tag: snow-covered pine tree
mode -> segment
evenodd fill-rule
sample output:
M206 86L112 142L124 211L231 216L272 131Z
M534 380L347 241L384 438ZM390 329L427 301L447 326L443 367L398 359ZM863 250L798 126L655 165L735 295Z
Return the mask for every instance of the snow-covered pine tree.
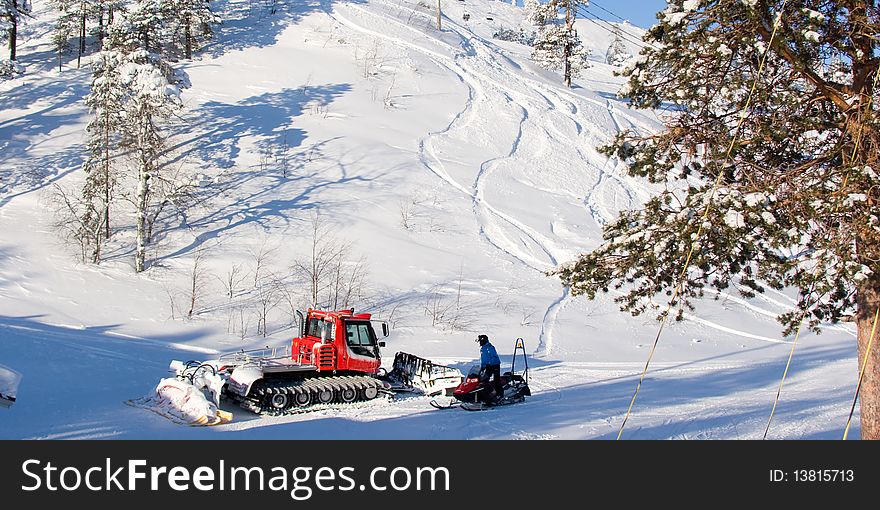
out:
M97 136L90 138L90 149L99 154L89 160L103 162L97 168L107 168L108 146L107 130L118 129L119 148L127 152L136 169L136 188L134 200L136 220L135 270L141 272L146 268L146 251L150 238L151 221L156 217L152 209L153 181L161 181L162 158L165 148L165 138L159 125L181 106L179 95L182 87L189 86L186 74L175 70L157 54L146 50L143 45L150 41L144 38L143 25L131 23L126 17L119 18L110 26L104 50L97 61L99 65L107 64L106 81L96 80L99 87L107 88L95 93L94 100L106 99L106 110L95 110L105 115L104 119L90 124ZM104 190L112 188L113 171L109 170L106 179L95 177L95 184L104 186Z
M75 38L77 51L77 69L81 63L81 58L86 48L86 23L93 6L86 0L54 0L53 4L59 14L52 35L52 40L59 57L67 52L71 46L70 41Z
M112 25L116 13L124 12L125 0L90 0L91 9L90 16L94 19L96 24L93 33L97 38L101 48L103 48L104 40L107 36L108 27Z
M132 33L137 39L144 50L161 55L168 30L167 23L167 17L166 0L135 0L132 4L128 5L128 11L125 16L126 22Z
M9 50L9 60L13 61L17 60L17 47L18 29L23 19L31 16L32 8L30 0L0 0L0 31L4 32L8 40Z
M633 56L627 49L624 43L621 30L619 25L615 25L612 31L613 39L606 52L606 63L615 66L621 66Z
M134 28L143 47L152 52L177 59L181 54L189 60L192 56L193 48L199 41L210 38L213 34L213 26L221 21L211 10L208 0L136 0L129 8L127 18Z
M213 26L221 21L211 10L208 0L166 0L167 4L165 8L172 20L175 41L178 46L182 46L185 59L191 59L194 44L199 40L210 38L213 34Z
M86 128L88 156L83 167L87 175L82 194L84 200L92 205L88 214L99 211L98 218L87 218L83 220L98 221L100 234L96 239L98 245L94 252L93 262L100 260L100 245L103 240L109 240L112 234L110 214L117 169L113 168L119 138L123 129L126 85L119 70L126 59L124 53L118 49L123 46L113 43L112 36L107 39L107 47L97 54L91 65L93 70L90 91L85 100L92 116ZM92 224L88 221L82 221L84 227Z
M178 85L181 81L173 69L156 55L143 50L138 50L126 55L126 62L122 67L121 72L131 88L125 111L126 125L121 145L133 150L138 172L136 198L137 232L135 269L139 272L145 269L147 243L150 241L148 218L149 214L152 180L156 179L161 167L160 159L165 149L165 138L157 123L169 117L173 111L181 107Z
M650 299L673 294L692 242L697 242L676 303L679 319L709 287L722 291L732 287L748 298L769 288L794 288L800 293L796 309L780 317L789 335L802 323L817 330L823 322L855 321L860 363L864 360L880 298L880 126L874 78L879 67L880 13L874 1L829 2L822 0L790 1L784 13L778 12L783 1L705 0L671 0L645 38L651 43L623 73L630 79L622 92L638 108L659 108L663 103L675 105L666 130L649 136L625 132L603 151L627 163L629 174L667 185L666 190L637 210L627 211L605 228L603 245L554 271L575 295L594 297L597 293L622 288L627 293L616 299L624 310L637 314L653 309ZM862 438L880 439L880 344L874 344L860 395ZM727 165L721 168L754 79L760 80ZM846 73L823 74L815 70L833 59L844 65ZM761 57L770 47L764 72L757 73ZM770 46L771 32L776 20L780 20L779 33ZM710 202L707 221L699 220Z
M562 71L565 85L570 87L572 78L577 76L589 66L586 59L589 53L583 46L574 25L578 6L587 4L587 0L549 0L543 4L535 0L526 0L525 5L527 18L537 29L533 45L532 59L541 66L547 69Z

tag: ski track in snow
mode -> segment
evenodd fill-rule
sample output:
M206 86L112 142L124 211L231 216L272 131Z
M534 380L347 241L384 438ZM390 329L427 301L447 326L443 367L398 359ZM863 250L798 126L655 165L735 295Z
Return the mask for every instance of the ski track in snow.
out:
M360 25L344 15L338 7L329 14L340 23L362 33L383 39L427 55L431 60L455 74L468 88L468 99L464 106L446 127L439 131L428 133L419 143L420 159L424 166L449 185L472 199L480 234L487 243L541 274L555 267L569 256L564 250L560 250L553 241L486 200L486 190L491 187L492 176L504 163L522 161L523 157L518 154L525 132L540 131L534 138L553 141L553 146L545 150L554 153L571 153L567 161L590 162L579 146L589 146L596 140L588 138L584 125L593 127L589 119L580 120L581 110L576 103L586 98L554 90L533 79L524 77L510 69L513 64L507 56L504 63L498 61L499 50L490 47L488 42L452 21L444 26L460 38L462 51L411 27L388 15L380 18L382 22L392 24L416 35L419 40L429 39L431 43L453 52L451 57L418 44ZM468 132L489 133L492 127L479 125L478 119L491 119L499 104L509 105L519 111L518 130L506 154L484 160L480 165L473 185L467 186L455 180L445 168L443 159L436 151L436 142L458 135L458 139L468 139ZM584 200L585 209L602 226L611 218L597 206L597 196L607 175L611 176L625 191L630 206L634 204L634 192L621 180L605 171L610 160L606 159L605 166L597 169L597 179ZM565 288L560 297L550 304L544 313L538 345L534 354L545 356L552 352L553 323L569 298L569 291ZM369 17L381 17L367 8L346 3L347 8ZM572 123L576 134L574 139L557 128L559 121ZM597 101L593 106L601 106L619 130L620 126L611 110L611 103L608 99L604 105ZM504 233L505 225L513 227L522 241L517 242ZM544 189L548 194L571 195L567 190ZM526 94L504 83L516 83L532 94ZM540 257L527 248L534 245L539 251ZM415 11L420 17L427 14Z

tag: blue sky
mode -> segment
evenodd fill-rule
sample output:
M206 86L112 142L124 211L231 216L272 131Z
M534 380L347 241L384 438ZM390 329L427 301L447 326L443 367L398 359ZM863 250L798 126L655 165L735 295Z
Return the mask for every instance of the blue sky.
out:
M601 9L603 8L625 19L627 19L633 24L644 28L648 28L656 22L655 13L666 8L666 0L590 0L590 6L586 8L592 13L604 19L611 21L620 21L611 14Z

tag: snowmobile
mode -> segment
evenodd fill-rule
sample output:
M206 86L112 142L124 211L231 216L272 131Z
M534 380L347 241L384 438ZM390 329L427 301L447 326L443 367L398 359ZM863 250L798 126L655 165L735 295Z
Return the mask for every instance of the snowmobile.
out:
M445 405L435 400L431 400L431 405L438 409L448 409L454 407L460 407L466 410L475 411L522 402L531 395L528 383L528 364L523 339L519 337L516 342L510 371L501 374L501 380L503 387L503 395L497 395L495 388L478 365L472 366L465 380L452 391L454 399ZM520 373L516 373L516 363L517 355L520 351L524 362L524 370Z

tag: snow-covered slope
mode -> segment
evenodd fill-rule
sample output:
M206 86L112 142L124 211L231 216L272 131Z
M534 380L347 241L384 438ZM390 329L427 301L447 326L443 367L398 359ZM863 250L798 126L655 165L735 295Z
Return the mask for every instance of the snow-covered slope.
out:
M163 233L150 255L155 263L144 275L132 272L131 228L116 235L107 260L98 267L80 264L54 232L54 184L71 189L80 184L88 71L67 63L60 75L47 38L51 15L42 1L19 54L29 73L0 87L0 362L25 376L14 407L0 411L0 437L381 438L605 438L615 436L658 326L650 317L631 317L618 311L609 295L591 301L572 297L545 271L600 242L602 225L623 209L636 206L656 191L595 150L621 129L653 130L660 126L652 113L629 110L615 95L622 81L601 60L612 36L589 23L580 28L597 60L571 90L561 86L559 77L530 63L527 46L491 39L497 29L523 26L521 9L491 0L446 1L442 31L436 29L433 7L411 0L344 2L281 2L275 15L245 0L226 0L215 3L224 22L215 41L193 62L182 63L192 81L181 118L172 128L173 162L225 184L222 192ZM507 365L517 336L530 348L534 396L523 404L487 413L439 412L421 398L285 417L258 418L236 409L234 423L209 429L181 428L122 402L151 390L171 359L205 358L219 351L285 343L293 332L282 303L270 312L267 339L256 333L255 294L246 283L234 300L226 297L220 281L235 263L254 275L255 253L268 252L263 270L289 276L293 260L306 252L311 219L316 212L369 268L366 306L394 323L385 356L402 349L466 368L476 357L475 332L489 333ZM728 294L705 302L696 315L667 328L627 427L627 438L757 438L763 431L790 346L773 317L793 305L788 295L771 293L748 302ZM836 437L846 418L856 373L854 333L838 326L820 336L802 335L770 436L782 438ZM204 296L193 319L181 320L181 296L194 260L200 254L207 269ZM460 303L456 326L429 318L432 303Z

